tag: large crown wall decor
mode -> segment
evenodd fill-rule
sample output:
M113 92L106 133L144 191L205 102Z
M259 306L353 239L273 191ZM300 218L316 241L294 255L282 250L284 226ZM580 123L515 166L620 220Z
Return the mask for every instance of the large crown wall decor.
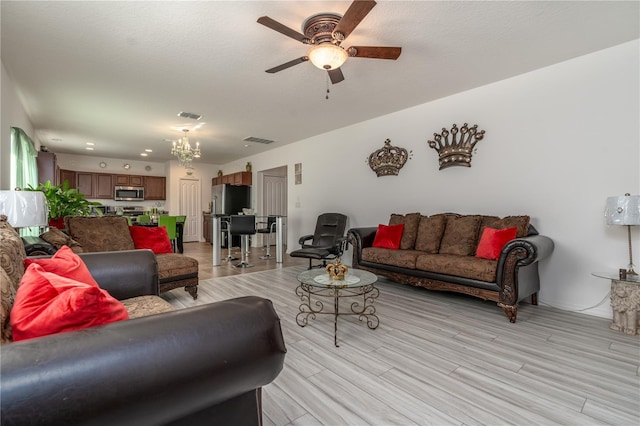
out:
M377 177L385 176L398 175L401 168L405 165L406 161L412 157L412 152L403 148L392 146L389 139L386 139L382 148L379 149L370 154L368 161L369 166L377 175Z
M471 160L475 145L484 138L485 130L478 131L477 124L469 128L467 123L465 123L459 130L456 124L453 124L450 133L447 129L443 128L441 134L434 133L434 140L428 140L428 145L439 153L439 170L453 166L460 166L471 167ZM451 141L448 139L451 135Z

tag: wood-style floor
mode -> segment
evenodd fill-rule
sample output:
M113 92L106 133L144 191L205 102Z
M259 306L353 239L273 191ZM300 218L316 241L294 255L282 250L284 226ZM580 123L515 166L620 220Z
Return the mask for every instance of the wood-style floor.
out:
M221 266L213 279L202 278L196 302L180 288L162 295L179 309L245 295L257 295L271 299L280 317L288 351L283 371L263 392L264 424L269 425L393 425L427 424L442 425L639 425L640 419L640 338L609 330L609 320L542 306L520 305L517 323L511 324L495 303L455 294L431 291L379 280L380 297L374 302L381 325L373 331L355 317L339 317L337 349L333 344L333 317L320 315L303 328L295 322L301 300L295 294L297 273L305 269L306 261L296 266L259 271L258 267L238 272ZM189 247L184 254L194 255L196 245Z

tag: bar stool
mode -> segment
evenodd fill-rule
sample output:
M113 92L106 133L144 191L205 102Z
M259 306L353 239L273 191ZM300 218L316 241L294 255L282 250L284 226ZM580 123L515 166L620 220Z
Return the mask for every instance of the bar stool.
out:
M222 231L226 232L227 236L227 245L228 255L226 259L225 260L230 262L231 261L238 260L238 258L234 257L232 253L232 244L230 220L221 220L221 231Z
M267 234L267 247L265 255L260 257L260 259L271 259L270 248L270 237L273 232L275 232L276 222L276 216L268 216L267 218L266 227L260 228L255 231L258 233ZM265 221L260 223L265 224Z
M241 236L241 262L233 266L236 267L246 268L254 266L248 263L248 258L247 258L249 242L249 235L254 235L256 232L255 215L232 215L230 218L230 231L231 235L237 235Z

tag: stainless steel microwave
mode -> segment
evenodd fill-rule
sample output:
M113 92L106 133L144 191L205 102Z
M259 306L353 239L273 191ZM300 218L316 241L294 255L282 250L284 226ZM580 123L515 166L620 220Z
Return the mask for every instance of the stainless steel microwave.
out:
M114 201L144 201L144 187L120 186L116 186L114 190Z

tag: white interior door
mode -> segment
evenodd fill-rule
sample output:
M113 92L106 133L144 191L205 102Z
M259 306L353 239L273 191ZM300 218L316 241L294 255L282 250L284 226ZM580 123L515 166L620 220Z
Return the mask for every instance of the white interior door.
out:
M201 218L200 214L201 206L201 184L199 179L180 178L179 201L179 215L186 215L186 218L183 233L183 242L192 242L200 240L201 230Z
M267 215L278 215L287 216L287 176L273 176L265 173L263 176L263 203L262 214ZM286 241L286 234L287 230L285 225L283 232L283 241ZM275 245L275 239L272 235L271 244Z

